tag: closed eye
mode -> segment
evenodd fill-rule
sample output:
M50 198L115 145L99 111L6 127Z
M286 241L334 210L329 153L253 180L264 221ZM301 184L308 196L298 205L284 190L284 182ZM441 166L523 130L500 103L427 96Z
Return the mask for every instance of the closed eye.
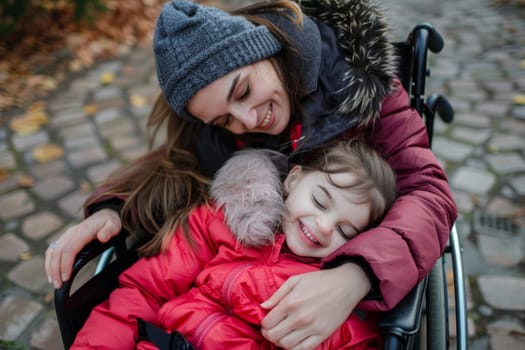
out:
M327 209L325 205L324 205L314 196L312 196L312 200L314 204L318 209L325 210Z
M248 84L247 84L245 89L242 94L239 98L239 100L243 100L247 98L249 96L250 92L250 88Z

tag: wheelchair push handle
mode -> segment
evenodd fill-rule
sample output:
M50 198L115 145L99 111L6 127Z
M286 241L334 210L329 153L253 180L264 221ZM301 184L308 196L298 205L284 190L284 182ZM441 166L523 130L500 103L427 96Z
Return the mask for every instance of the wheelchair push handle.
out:
M427 40L426 41L427 47L431 52L436 53L440 53L444 46L444 40L440 33L429 23L421 23L414 27L412 32L412 36L425 35Z

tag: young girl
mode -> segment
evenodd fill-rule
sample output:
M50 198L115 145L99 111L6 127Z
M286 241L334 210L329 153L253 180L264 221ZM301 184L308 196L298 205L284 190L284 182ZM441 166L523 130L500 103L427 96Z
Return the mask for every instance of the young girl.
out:
M211 189L213 203L196 208L189 216L189 237L185 237L180 229L162 237L163 250L156 255L140 260L120 276L120 287L111 294L109 300L95 308L77 337L72 349L133 349L138 341L137 319L141 318L167 331L176 330L183 334L195 349L277 349L262 336L260 325L267 311L260 305L292 276L319 270L321 260L360 233L379 222L395 198L395 177L390 167L377 153L358 140L334 146L314 158L308 166L294 166L284 181L283 189L285 200L283 204L279 174L266 151L242 151L229 160L216 176ZM324 349L369 349L378 347L379 340L374 317L361 312L352 314L344 324L318 348ZM138 348L155 348L146 341L140 341ZM157 336L149 339L160 345Z
M270 298L267 305L271 310L263 321L263 336L280 347L312 349L343 323L358 303L374 310L386 310L393 307L426 275L445 248L457 211L443 170L429 148L425 125L416 111L410 108L409 99L396 76L395 51L388 38L386 24L380 9L368 0L300 0L300 5L286 0L263 2L246 9L230 13L184 0L173 0L166 4L159 16L154 39L154 50L161 93L150 116L149 125L154 129L166 124L167 130L166 144L133 163L125 172L121 170L92 196L86 206L86 220L68 230L46 250L46 273L57 288L69 277L73 260L80 249L93 239L104 241L117 234L123 225L133 233L156 235L171 231L186 220L193 209L205 202L210 177L234 151L246 146L275 149L289 155L361 135L381 153L395 171L398 198L380 224L361 234L324 259L323 270L304 274Z

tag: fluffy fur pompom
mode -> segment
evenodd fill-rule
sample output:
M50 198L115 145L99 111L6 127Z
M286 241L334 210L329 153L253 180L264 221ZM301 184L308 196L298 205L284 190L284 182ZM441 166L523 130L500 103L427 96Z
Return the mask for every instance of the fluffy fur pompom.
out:
M282 216L284 208L283 197L279 172L272 159L275 158L275 152L264 150L249 149L237 152L233 157L228 160L216 174L210 190L212 198L218 206L223 208L227 224L241 243L250 246L258 246L272 243L276 231L280 226Z

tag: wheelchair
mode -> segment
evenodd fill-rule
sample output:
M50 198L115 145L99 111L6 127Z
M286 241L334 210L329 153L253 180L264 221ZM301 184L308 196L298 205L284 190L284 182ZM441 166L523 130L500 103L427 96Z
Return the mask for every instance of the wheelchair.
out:
M440 350L449 348L448 305L448 293L445 268L445 256L451 254L454 280L456 327L456 349L461 350L467 349L467 324L465 284L460 243L455 226L451 229L449 241L444 254L437 262L429 274L392 310L382 314L379 325L383 339L383 346L385 350L404 349L419 349ZM70 280L64 283L60 289L55 290L55 309L64 347L68 349L93 308L107 298L113 289L118 286L118 275L138 259L136 248L145 243L145 238L132 237L123 232L106 243L94 241L87 245L76 257ZM439 53L445 45L441 36L429 23L420 23L414 27L406 41L394 43L399 55L399 76L410 97L411 106L417 110L424 119L430 144L432 140L434 118L437 113L444 122L452 122L453 110L445 98L435 94L425 98L425 82L430 73L427 67L427 52Z

